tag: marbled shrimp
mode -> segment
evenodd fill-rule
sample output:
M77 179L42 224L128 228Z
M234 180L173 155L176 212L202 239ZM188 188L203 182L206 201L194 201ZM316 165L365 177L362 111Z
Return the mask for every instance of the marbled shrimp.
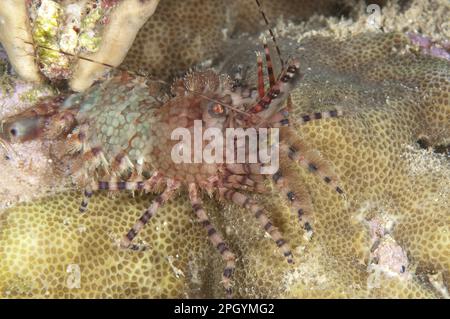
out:
M257 85L252 87L239 78L233 80L229 75L219 74L212 69L190 72L173 83L169 94L160 93L163 89L160 83L144 79L124 72L92 87L83 93L63 94L42 100L32 108L2 121L0 140L4 145L38 138L55 141L54 156L58 159L67 161L67 173L85 191L79 212L84 213L87 209L89 199L96 190L124 190L150 192L158 194L128 233L123 236L120 246L126 249L141 250L146 248L133 243L135 237L164 204L183 190L187 191L193 210L212 243L220 253L225 263L222 279L227 297L232 297L232 277L235 270L235 256L210 220L202 202L203 194L214 194L220 201L233 203L251 212L263 230L269 234L288 262L293 263L294 259L289 245L275 225L271 222L265 209L256 202L254 195L267 193L267 182L273 183L289 204L309 237L313 234L312 202L307 191L292 180L283 163L294 162L314 173L339 194L344 194L336 178L317 151L308 146L290 126L290 121L301 125L311 121L341 116L343 112L338 109L305 115L294 119L289 117L290 102L289 93L301 79L300 62L295 57L287 61L277 78L274 73L268 46L264 43L267 81L264 77L262 54L257 53ZM223 132L228 128L272 128L281 130L279 148L281 164L277 172L271 175L260 174L262 163L175 163L171 157L171 151L178 141L171 139L171 133L179 127L193 131L194 121L202 121L204 128L217 128Z

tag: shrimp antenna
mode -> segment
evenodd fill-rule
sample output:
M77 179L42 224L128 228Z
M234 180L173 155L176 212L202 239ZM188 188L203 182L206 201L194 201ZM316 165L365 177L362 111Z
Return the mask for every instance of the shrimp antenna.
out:
M17 153L14 151L9 142L5 140L2 138L0 138L0 145L6 152L8 156L9 157L13 156L17 157Z
M260 0L255 0L259 10L264 20L270 34L273 42L275 46L277 53L278 56L281 64L281 68L285 67L284 66L284 62L281 56L281 52L279 47L274 33L270 26L269 20L268 20L266 15L262 8L262 6Z
M120 71L128 72L128 73L145 78L149 78L149 76L140 72L130 71L124 68L119 66L115 66L104 62L98 61L85 57L63 51L60 49L56 49L41 45L36 45L37 48L49 50L78 59L87 61L92 63L96 63L104 66L109 68L116 69ZM156 80L152 79L153 80L163 84L168 85L168 83L160 79ZM23 43L29 44L34 46L34 43L21 39L25 42Z
M100 64L106 67L117 69L120 71L128 72L132 74L146 78L147 75L136 72L129 71L124 68L115 66L88 58L66 52L61 50L48 47L41 45L37 45L38 48L40 48L53 51L79 59L94 63ZM230 109L236 112L241 113L247 116L251 117L252 115L244 111L238 109L232 106L217 100L208 97L199 92L189 90L193 93L207 100L212 101ZM0 146L6 149L11 149L5 142L4 140L0 140ZM25 43L34 46L34 43L27 41L22 39ZM164 84L168 85L168 83L162 80L154 80Z

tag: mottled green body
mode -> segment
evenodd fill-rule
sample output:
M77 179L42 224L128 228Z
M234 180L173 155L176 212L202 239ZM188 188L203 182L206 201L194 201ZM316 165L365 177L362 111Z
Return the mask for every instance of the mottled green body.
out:
M91 179L93 173L101 178L116 176L127 179L130 173L136 176L148 175L158 171L179 181L204 182L209 178L218 174L221 165L202 163L175 163L172 159L172 149L180 140L171 138L172 132L179 128L187 129L193 134L195 120L201 120L223 130L223 119L211 119L207 110L211 102L203 97L186 90L185 85L189 85L212 98L216 91L223 89L218 75L213 72L199 72L174 85L178 95L169 99L167 95L162 95L159 84L154 82L147 82L143 79L134 78L127 74L114 77L83 92L71 95L63 101L59 114L60 118L67 112L73 117L73 128L67 138L69 149L61 151L64 154L74 150L81 152L83 164L74 166L70 173L77 176L82 175L82 180ZM54 118L50 122L55 126L58 120ZM67 121L61 125L68 127Z
M151 95L148 87L145 83L135 80L125 83L118 76L99 85L95 85L86 92L75 94L69 97L63 104L67 107L72 107L76 104L79 105L79 111L76 117L77 122L81 125L87 125L86 132L87 138L85 142L93 147L100 146L105 156L108 160L115 156L121 151L126 151L129 158L133 163L139 163L145 156L146 143L149 139L150 131L158 121L156 110L161 106L161 102Z

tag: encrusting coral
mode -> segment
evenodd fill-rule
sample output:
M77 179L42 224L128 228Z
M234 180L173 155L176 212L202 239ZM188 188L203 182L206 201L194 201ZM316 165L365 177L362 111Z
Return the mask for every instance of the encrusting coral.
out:
M16 71L25 79L32 81L38 81L42 78L41 74L52 80L70 79L70 87L74 90L79 91L87 88L111 68L106 65L116 66L121 63L133 42L135 36L142 25L154 12L160 0L143 1L137 0L83 0L79 1L71 0L41 0L37 1L5 0L0 6L0 41L5 48ZM101 62L104 64L91 63L86 60L74 58L74 55ZM60 50L68 54L59 54Z
M291 117L296 118L305 113L339 107L347 114L344 118L313 122L298 127L298 132L329 160L348 196L343 200L310 174L292 164L291 171L308 189L313 199L315 230L311 240L305 237L296 217L291 214L283 198L274 191L270 199L261 199L269 209L272 218L294 249L295 266L287 265L268 237L264 238L254 220L248 213L233 206L223 207L212 199L205 202L212 218L238 257L234 291L238 297L384 297L431 298L448 296L449 272L449 217L450 179L448 157L433 150L450 142L450 93L449 62L444 59L422 55L405 33L349 31L354 25L327 23L326 27L305 33L308 26L295 24L278 27L281 51L284 56L299 56L304 77L292 94L293 106ZM0 292L6 297L223 297L223 290L219 282L223 264L205 238L203 230L197 223L185 196L169 202L140 234L138 239L151 248L137 253L118 249L116 242L154 197L124 194L111 198L103 193L92 198L89 214L81 216L77 213L80 197L78 192L68 192L10 208L0 214ZM236 64L250 66L247 75L256 74L254 51L261 47L260 40L244 37L230 42L223 52L227 58L221 66L223 72L233 74ZM425 140L430 149L421 149L417 140Z

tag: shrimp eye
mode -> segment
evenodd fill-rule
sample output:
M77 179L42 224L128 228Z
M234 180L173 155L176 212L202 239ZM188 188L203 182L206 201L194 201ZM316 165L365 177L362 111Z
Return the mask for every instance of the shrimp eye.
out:
M214 104L214 107L213 105L212 111L216 114L222 114L224 111L224 107L222 105L218 104Z
M10 129L10 133L14 138L17 134L17 130L15 128L11 128L13 129Z
M225 111L225 107L219 103L213 102L211 103L210 103L208 107L208 111L211 116L216 117L224 116L226 112Z

